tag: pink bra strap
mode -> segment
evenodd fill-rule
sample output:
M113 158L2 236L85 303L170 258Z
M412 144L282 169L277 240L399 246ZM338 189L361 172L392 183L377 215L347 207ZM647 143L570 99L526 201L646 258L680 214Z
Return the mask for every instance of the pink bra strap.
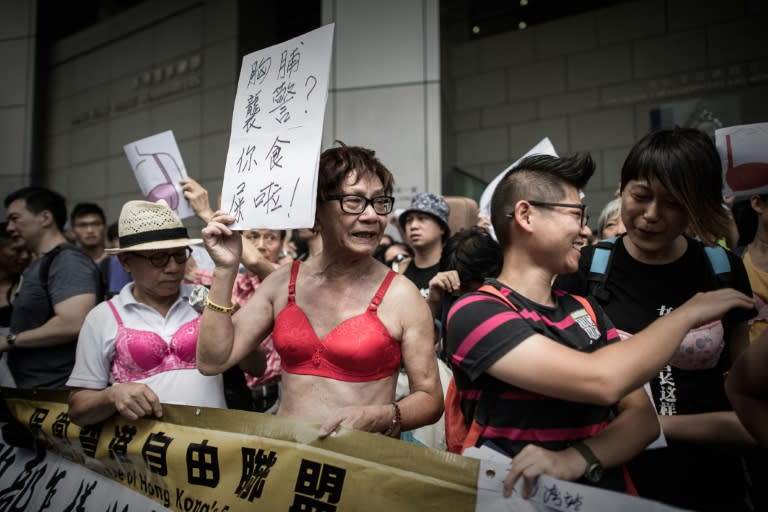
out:
M368 310L374 313L377 309L388 289L392 281L397 274L395 271L390 270L385 277L385 278L376 293L369 306Z
M123 327L123 323L122 320L113 303L112 300L108 300L110 301L106 301L118 323L118 327Z
M295 260L292 264L289 284L288 295L288 304L295 304L295 300L296 284L299 267L300 264L300 260Z

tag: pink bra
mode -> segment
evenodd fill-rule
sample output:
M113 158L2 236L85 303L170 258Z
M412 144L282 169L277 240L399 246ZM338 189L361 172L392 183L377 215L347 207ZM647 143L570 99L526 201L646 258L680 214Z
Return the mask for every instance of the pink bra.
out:
M398 340L394 339L378 317L377 310L392 280L397 274L392 271L388 272L365 312L347 319L339 324L320 339L301 307L296 302L295 292L300 260L296 260L292 265L287 305L276 316L272 334L275 348L280 356L283 370L290 373L317 376L351 382L368 382L395 375L401 363L401 348Z
M196 368L196 346L199 329L199 316L181 326L173 335L169 344L155 332L125 327L121 318L111 300L106 302L111 309L118 323L118 330L115 342L115 355L112 366L112 374L116 382L131 382L146 378L166 371L182 369L191 369Z
M721 320L716 320L689 331L683 339L669 364L682 370L697 370L714 368L718 363L721 354L725 345L724 340L724 328ZM632 335L619 330L620 339L626 339Z

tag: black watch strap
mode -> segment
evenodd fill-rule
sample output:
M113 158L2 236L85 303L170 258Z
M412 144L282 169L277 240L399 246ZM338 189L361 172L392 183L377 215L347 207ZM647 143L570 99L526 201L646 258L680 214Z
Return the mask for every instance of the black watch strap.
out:
M587 463L587 467L583 476L587 480L591 482L597 482L603 477L603 467L601 462L594 453L587 445L580 441L577 441L569 445L576 450L583 456Z
M17 335L14 333L10 333L10 332L6 334L6 342L9 347L11 350L16 348L16 339Z

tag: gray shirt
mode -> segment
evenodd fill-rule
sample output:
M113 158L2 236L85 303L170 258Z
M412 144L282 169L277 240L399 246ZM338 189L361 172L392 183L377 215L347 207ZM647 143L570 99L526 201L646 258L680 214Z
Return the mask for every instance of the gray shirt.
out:
M72 297L83 294L95 294L99 300L101 291L99 270L88 256L70 244L61 244L56 255L50 259L47 292L40 275L42 266L47 257L51 258L50 251L33 262L23 274L22 281L13 303L13 310L11 320L11 332L18 334L41 326L54 316L53 306ZM63 388L74 365L77 335L70 342L49 347L33 348L18 348L10 352L8 364L19 388Z

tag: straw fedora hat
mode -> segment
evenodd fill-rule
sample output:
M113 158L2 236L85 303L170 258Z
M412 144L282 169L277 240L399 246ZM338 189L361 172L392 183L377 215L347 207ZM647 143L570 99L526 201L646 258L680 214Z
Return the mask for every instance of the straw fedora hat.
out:
M112 254L134 251L169 249L194 245L202 243L202 239L190 239L184 226L178 217L163 199L153 202L134 200L126 202L122 208L118 224L118 236L120 248L105 249L107 253Z

